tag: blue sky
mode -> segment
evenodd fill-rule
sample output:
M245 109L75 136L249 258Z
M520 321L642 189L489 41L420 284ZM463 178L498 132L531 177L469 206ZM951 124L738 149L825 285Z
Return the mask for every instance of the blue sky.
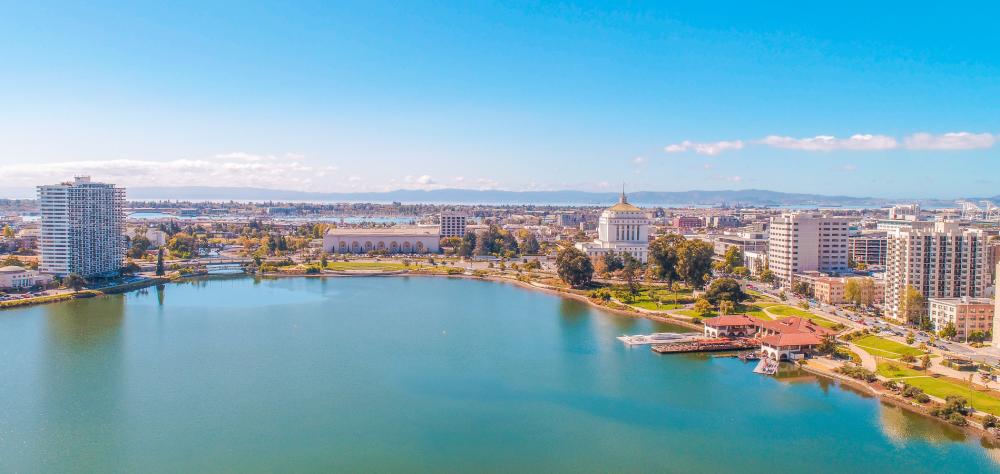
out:
M992 196L1000 193L1000 36L995 32L999 8L992 3L957 5L878 2L840 2L806 8L799 2L588 2L584 3L366 2L214 3L0 2L0 188L10 194L81 173L128 185L223 185L334 191L410 188L615 189L625 180L630 190L759 189L888 197Z

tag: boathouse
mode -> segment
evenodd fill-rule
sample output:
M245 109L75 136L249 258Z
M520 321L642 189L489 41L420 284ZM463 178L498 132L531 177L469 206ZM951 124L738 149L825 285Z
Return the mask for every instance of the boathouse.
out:
M703 320L705 337L713 338L726 337L750 337L756 333L757 329L755 320L745 315L724 315Z

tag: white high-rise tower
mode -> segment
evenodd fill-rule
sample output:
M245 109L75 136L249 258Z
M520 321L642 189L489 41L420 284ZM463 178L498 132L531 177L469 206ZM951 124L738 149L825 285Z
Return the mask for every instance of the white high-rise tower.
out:
M40 272L63 276L74 273L86 277L114 276L122 269L126 250L125 227L125 189L111 184L92 182L89 177L77 177L74 181L38 187L39 203L42 216L40 242L41 257L39 268Z

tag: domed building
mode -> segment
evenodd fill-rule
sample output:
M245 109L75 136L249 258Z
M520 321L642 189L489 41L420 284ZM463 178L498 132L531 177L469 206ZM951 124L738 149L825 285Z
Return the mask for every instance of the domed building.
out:
M649 220L642 209L627 202L626 194L622 192L618 203L602 212L598 226L598 238L592 242L577 243L576 247L592 258L599 257L609 252L622 253L628 253L641 262L646 263L648 255L648 236Z

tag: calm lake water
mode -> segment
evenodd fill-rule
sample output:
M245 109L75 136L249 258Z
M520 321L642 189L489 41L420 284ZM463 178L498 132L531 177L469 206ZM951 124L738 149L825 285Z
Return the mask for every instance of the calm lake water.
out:
M671 329L667 326L607 314L574 301L493 282L435 278L254 279L242 277L188 282L126 294L0 312L0 472L304 472L355 471L762 472L998 472L1000 455L948 426L901 411L834 384L795 374L780 379L758 376L739 360L694 356L657 356L645 348L627 349L614 336Z

